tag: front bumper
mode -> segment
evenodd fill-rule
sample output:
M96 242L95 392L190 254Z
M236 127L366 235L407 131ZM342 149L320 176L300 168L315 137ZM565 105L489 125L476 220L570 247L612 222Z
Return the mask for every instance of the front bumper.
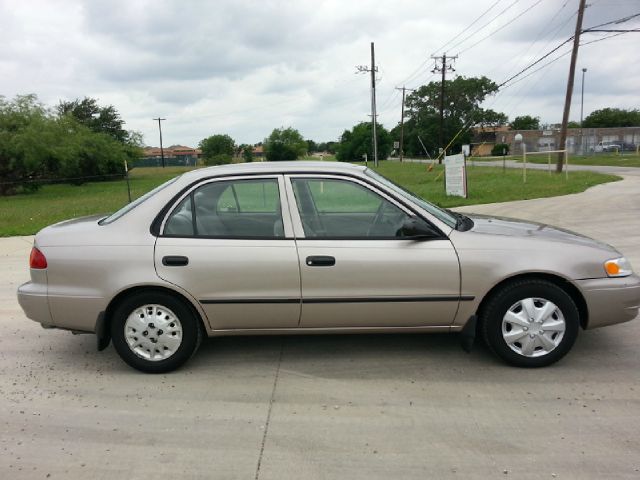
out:
M37 322L41 323L43 327L52 327L54 326L48 303L47 290L47 285L31 282L27 282L18 287L17 293L18 301L25 314L28 318Z
M582 280L575 281L583 294L588 307L588 321L586 328L591 329L624 322L632 320L637 316L640 309L640 277L634 274L628 277L616 278L606 278Z

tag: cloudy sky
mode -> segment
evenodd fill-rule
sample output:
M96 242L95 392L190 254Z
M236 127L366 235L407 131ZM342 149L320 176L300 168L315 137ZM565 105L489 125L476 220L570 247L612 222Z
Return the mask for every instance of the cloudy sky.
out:
M45 104L56 105L58 100L89 96L118 108L128 128L142 132L147 144L158 145L157 124L151 119L160 115L168 119L163 124L164 143L192 145L212 133L229 133L239 144L262 141L274 127L294 126L307 138L322 141L337 139L343 130L370 117L369 77L355 74L355 66L370 62L370 41L375 42L378 71L378 108L380 122L391 129L399 120L401 96L395 87L405 85L410 89L433 80L431 54L458 54L455 75L472 76L485 75L500 83L572 35L578 0L437 0L246 1L78 0L0 0L0 96L36 93ZM580 47L578 69L587 68L585 88L585 114L602 107L640 108L640 33L630 33ZM543 122L560 122L569 62L567 55L486 101L485 105L513 117L524 114L540 116ZM640 12L640 0L588 0L584 24L585 28ZM578 74L571 119L579 119L580 69ZM612 34L584 34L583 44ZM613 28L640 28L638 18ZM569 43L548 60L571 49Z

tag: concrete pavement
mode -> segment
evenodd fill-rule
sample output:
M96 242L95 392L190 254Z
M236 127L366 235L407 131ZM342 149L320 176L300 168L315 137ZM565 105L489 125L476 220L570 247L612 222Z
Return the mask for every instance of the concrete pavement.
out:
M18 284L28 279L29 238L0 239L0 318L4 330L0 340L0 479L62 478L230 478L247 479L532 478L640 478L640 321L581 333L572 353L557 365L536 371L506 367L480 346L468 355L460 349L455 335L391 335L225 338L208 340L187 367L168 375L144 375L131 370L119 360L112 347L98 354L94 337L44 330L24 317L14 296ZM467 207L461 210L528 218L571 228L617 246L640 268L640 176L626 176L623 181L594 187L584 193L563 197Z

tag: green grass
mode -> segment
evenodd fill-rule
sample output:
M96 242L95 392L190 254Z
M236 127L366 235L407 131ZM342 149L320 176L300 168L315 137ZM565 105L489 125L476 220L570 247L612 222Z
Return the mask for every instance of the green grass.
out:
M569 166L574 165L605 166L634 167L640 167L640 156L633 154L618 155L614 154L599 154L601 155L578 156L569 156ZM527 163L548 164L548 156L543 154L535 155L527 155ZM553 166L557 160L557 154L551 154L551 162ZM518 162L522 162L522 158L518 158Z
M444 191L443 166L435 166L432 172L427 172L427 164L381 162L378 172L431 202L444 207L450 207L536 198L542 198L581 192L592 186L603 183L620 180L618 176L601 174L593 172L570 172L568 181L564 175L550 174L545 171L527 170L527 182L523 184L522 171L518 169L508 169L504 171L499 167L467 167L468 198L446 196Z
M580 192L594 185L619 180L620 177L589 172L571 172L567 181L563 175L549 174L544 171L528 171L526 185L522 181L522 172L517 169L508 169L504 173L501 168L468 166L468 182L469 198L447 197L444 192L442 166L436 166L432 172L427 172L427 164L381 162L379 172L432 202L447 207L554 196ZM127 204L127 189L125 180L89 183L80 186L64 185L45 185L35 193L0 198L0 236L25 235L33 234L45 226L65 219L87 215L112 212ZM130 172L132 197L136 198L167 180L189 169L184 167L169 167L165 168L136 168Z
M27 235L35 233L43 227L65 219L93 214L113 212L125 205L128 201L126 181L122 180L114 181L89 183L77 186L63 184L45 185L35 193L18 195L0 198L0 236ZM168 167L164 168L137 168L130 171L130 178L132 198L136 198L176 175L190 169L183 167Z

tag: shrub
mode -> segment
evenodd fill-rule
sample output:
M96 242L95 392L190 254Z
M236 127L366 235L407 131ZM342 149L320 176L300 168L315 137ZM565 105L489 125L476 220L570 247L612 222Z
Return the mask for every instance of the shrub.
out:
M501 156L505 154L509 154L509 144L499 143L495 145L494 145L490 153L494 156Z

